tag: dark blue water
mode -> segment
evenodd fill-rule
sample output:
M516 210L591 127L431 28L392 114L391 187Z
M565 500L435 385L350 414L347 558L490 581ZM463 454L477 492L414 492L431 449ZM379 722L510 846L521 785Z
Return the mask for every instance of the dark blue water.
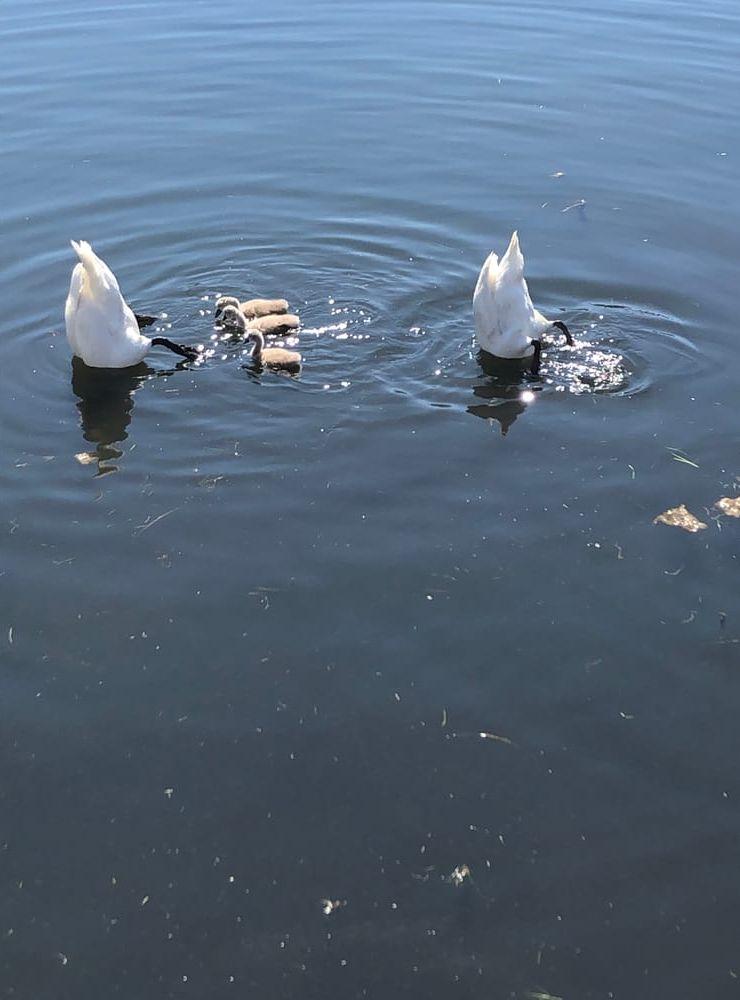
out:
M0 13L0 120L2 124L0 490L0 997L24 998L419 998L475 1000L548 994L569 1000L737 997L740 972L739 523L711 506L738 489L737 344L739 11L729 0L607 3L339 2L82 3L5 0ZM165 314L166 336L208 344L216 293L285 295L302 316L300 379L249 372L239 347L221 346L203 365L173 369L166 353L151 353L146 369L106 376L72 366L61 317L73 260L68 239L89 239L115 271L134 309ZM550 351L534 398L481 370L474 349L470 299L481 261L518 227L536 305L567 320L580 345L577 356ZM658 513L684 502L709 528L695 535L651 523Z

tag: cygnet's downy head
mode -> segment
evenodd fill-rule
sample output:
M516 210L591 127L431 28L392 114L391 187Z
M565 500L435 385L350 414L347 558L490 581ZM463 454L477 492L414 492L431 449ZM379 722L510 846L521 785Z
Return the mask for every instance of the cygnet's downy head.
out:
M231 306L240 311L240 302L235 296L221 296L216 300L215 307L215 319L220 319L222 314L226 307Z
M246 330L246 321L239 307L228 303L222 310L219 316L217 317L222 326L233 329L237 329L242 331Z
M264 336L260 330L249 330L247 338L247 343L252 346L250 353L252 361L258 365L263 364L263 359L262 352L264 348L265 342Z

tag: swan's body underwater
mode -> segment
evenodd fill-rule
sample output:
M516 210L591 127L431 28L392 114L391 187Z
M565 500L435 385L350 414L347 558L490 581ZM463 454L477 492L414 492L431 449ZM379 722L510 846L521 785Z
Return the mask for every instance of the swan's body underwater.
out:
M561 330L570 346L574 342L564 322L548 320L533 306L524 275L524 261L516 230L512 235L507 251L500 261L494 251L490 254L481 268L473 299L474 316L477 340L481 350L502 359L532 359L531 370L533 375L539 372L542 337L548 329L554 326Z
M139 322L147 326L152 317L137 318L122 296L115 276L102 259L95 254L88 242L70 242L79 259L72 272L69 291L65 306L65 321L67 337L73 353L92 368L126 368L140 363L153 346L163 346L189 360L194 360L198 355L197 349L174 343L163 337L148 338L140 333Z

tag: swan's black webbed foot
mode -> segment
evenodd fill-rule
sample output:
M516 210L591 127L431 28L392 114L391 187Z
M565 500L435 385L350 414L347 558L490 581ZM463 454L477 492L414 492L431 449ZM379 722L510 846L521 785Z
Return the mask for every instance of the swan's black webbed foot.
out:
M539 339L531 341L534 351L530 368L528 374L530 378L535 379L539 378L541 362L542 345L541 341Z
M158 317L142 314L134 313L135 318L138 325L140 329L150 326L156 322L157 322Z
M573 339L568 328L564 322L560 321L553 321L552 326L559 328L565 337L566 343L569 346L573 346Z
M199 357L200 353L198 349L186 345L176 344L167 338L161 337L156 337L152 339L152 346L162 346L183 357L190 361L194 361Z

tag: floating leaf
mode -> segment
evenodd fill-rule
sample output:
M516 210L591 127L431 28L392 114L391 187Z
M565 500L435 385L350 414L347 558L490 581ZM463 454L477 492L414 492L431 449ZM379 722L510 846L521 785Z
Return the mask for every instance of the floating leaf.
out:
M93 463L97 460L98 456L95 452L83 452L75 454L76 460L82 465L88 465Z
M679 527L691 533L695 533L708 527L697 518L683 505L666 510L660 514L655 518L653 524L661 523L666 525Z
M715 502L715 506L720 509L723 513L733 517L740 517L740 497L724 497Z

